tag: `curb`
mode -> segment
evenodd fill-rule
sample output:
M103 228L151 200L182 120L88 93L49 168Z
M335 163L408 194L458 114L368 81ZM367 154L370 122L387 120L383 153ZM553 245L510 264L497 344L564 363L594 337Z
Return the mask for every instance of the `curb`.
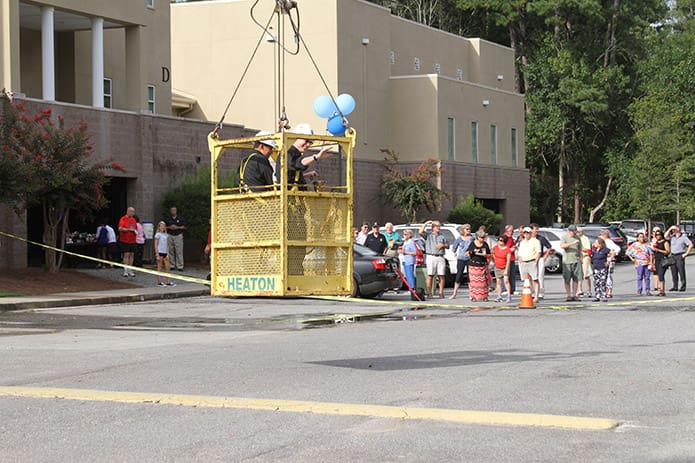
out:
M174 292L158 293L144 293L115 295L108 293L101 295L97 295L93 294L81 296L77 293L49 295L38 298L27 297L23 298L17 298L13 301L4 303L0 301L0 312L4 312L24 310L54 308L108 304L113 304L139 302L201 296L207 296L211 294L209 288L203 289L182 289Z

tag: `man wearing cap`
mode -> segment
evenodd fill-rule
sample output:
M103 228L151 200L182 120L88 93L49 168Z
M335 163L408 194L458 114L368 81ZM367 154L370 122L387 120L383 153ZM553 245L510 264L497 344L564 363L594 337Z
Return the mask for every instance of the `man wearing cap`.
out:
M565 250L565 254L563 258L563 276L567 297L566 301L576 301L580 300L576 296L579 284L583 277L582 265L580 260L582 253L582 246L581 241L576 235L576 226L570 225L565 236L562 237L560 246Z
M532 227L525 226L522 231L523 239L519 242L518 247L519 270L522 278L525 279L528 274L533 282L534 292L534 302L538 302L540 287L538 277L538 261L541 255L541 245L538 239L532 236Z
M377 222L375 222L372 227L372 232L368 234L363 245L380 255L384 254L384 253L387 248L387 242L385 236L379 232L379 226Z
M434 277L435 275L439 275L439 297L444 299L444 288L447 263L445 257L445 250L450 247L447 239L441 233L441 223L438 221L429 220L420 226L419 235L425 238L425 244L427 275L427 286L428 296L432 298ZM426 227L431 225L431 231L426 233Z
M275 140L271 139L260 140L255 143L254 151L247 157L242 162L239 168L239 185L245 190L250 190L256 192L270 191L265 186L273 185L273 168L269 161L271 155L276 146ZM259 131L255 136L271 135L271 132L265 131Z
M288 166L288 185L297 185L299 190L307 190L305 177L314 177L318 174L314 171L306 172L310 165L317 161L326 157L330 156L329 147L325 147L318 153L311 156L304 156L305 152L312 146L313 142L312 140L299 137L287 151L289 161ZM313 128L307 123L300 123L294 128L293 133L297 134L310 135L314 134Z

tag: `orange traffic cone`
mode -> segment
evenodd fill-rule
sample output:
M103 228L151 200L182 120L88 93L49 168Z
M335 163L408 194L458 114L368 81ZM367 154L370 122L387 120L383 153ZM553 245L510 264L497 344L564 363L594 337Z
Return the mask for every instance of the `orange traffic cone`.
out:
M525 276L524 286L523 288L521 300L519 307L520 308L532 309L535 308L534 302L532 294L531 285L530 275L527 273Z

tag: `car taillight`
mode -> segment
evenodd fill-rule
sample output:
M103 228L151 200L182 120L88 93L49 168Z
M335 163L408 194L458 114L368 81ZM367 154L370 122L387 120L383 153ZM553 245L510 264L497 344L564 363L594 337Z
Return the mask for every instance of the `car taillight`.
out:
M372 260L372 264L375 269L378 270L386 270L386 260L383 258L379 258Z

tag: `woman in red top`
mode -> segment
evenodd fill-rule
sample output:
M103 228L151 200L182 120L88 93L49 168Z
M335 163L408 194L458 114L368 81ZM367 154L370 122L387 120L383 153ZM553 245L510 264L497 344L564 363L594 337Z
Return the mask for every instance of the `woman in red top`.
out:
M494 260L495 269L494 269L496 280L496 288L498 296L495 302L503 302L501 281L504 279L505 288L510 288L509 276L511 257L511 248L506 245L506 240L505 236L500 236L499 239L498 244L494 246L492 251ZM505 302L511 302L511 293L509 293Z

